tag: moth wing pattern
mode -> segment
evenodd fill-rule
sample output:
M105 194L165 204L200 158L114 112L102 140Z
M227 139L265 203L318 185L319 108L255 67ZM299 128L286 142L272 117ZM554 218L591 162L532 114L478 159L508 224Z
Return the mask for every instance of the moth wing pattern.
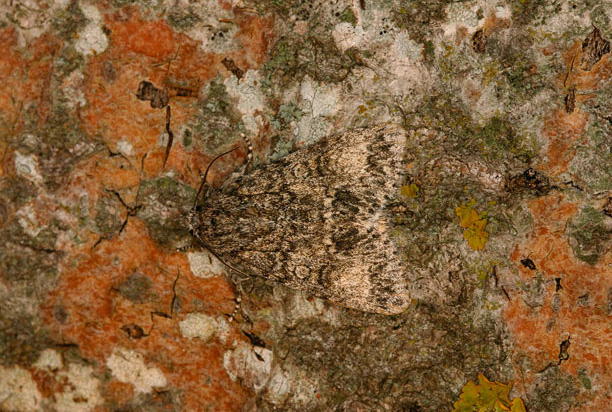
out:
M386 125L353 130L343 134L333 135L248 174L228 179L219 189L210 194L202 210L196 234L220 257L231 266L250 274L261 276L349 308L384 314L395 314L404 311L410 303L404 271L397 248L391 236L390 216L385 207L399 191L404 171L405 131L399 126Z

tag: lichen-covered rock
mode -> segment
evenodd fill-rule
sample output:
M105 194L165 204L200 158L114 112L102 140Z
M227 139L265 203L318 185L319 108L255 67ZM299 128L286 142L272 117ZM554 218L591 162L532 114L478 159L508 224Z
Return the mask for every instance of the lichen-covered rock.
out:
M27 1L1 3L0 9L0 276L0 410L403 410L451 410L467 383L480 374L512 386L513 396L522 399L528 411L607 410L610 404L610 317L612 313L612 176L610 80L612 27L607 5L603 2L366 0L125 1ZM398 185L388 196L392 239L408 275L406 311L389 317L343 309L305 291L238 274L196 245L187 224L195 194L213 157L236 147L210 167L204 201L235 171L248 173L326 138L352 130L387 124L400 124L407 136ZM253 158L243 170L247 152L243 132L253 146ZM140 91L140 84L150 84L157 97Z

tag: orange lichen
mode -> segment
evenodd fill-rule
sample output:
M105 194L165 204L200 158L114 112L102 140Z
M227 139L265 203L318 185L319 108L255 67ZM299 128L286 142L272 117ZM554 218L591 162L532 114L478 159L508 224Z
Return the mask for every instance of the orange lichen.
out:
M49 90L50 74L53 69L53 60L47 57L52 56L59 50L60 42L57 38L47 34L41 36L28 45L28 53L20 52L17 43L17 33L13 28L0 29L0 47L3 53L0 63L0 115L0 126L3 130L0 134L0 159L4 162L0 163L0 176L4 175L11 162L10 149L8 143L14 136L18 136L22 131L24 124L24 113L35 111L36 115L35 119L40 127L44 125L50 113Z
M131 147L131 153L128 157L137 165L146 154L144 169L147 175L157 175L161 170L165 154L165 145L159 144L158 139L165 129L165 110L152 109L149 104L136 99L135 94L142 79L150 81L160 88L170 79L188 81L202 88L218 75L231 76L221 62L225 58L230 58L245 72L262 64L267 56L267 49L273 36L271 18L263 18L239 9L235 11L235 22L239 28L236 38L242 47L220 54L204 51L199 43L185 35L173 31L164 20L151 21L142 18L137 7L127 7L113 14L106 15L105 24L110 31L109 47L104 53L90 58L87 69L88 75L81 89L89 104L81 110L82 126L89 135L101 137L113 152L118 152L117 143L124 139ZM196 185L201 174L210 160L197 150L187 153L180 144L174 144L167 162L166 169L175 169L183 181ZM197 98L173 97L170 103L172 107L171 127L178 140L178 125L188 123L197 113Z
M219 317L231 312L234 304L232 291L225 281L217 277L205 279L192 276L185 255L177 253L168 254L159 249L150 239L143 224L136 219L132 219L120 235L99 244L93 251L89 252L92 244L88 242L79 253L75 251L67 266L62 268L58 288L48 296L44 309L45 321L49 330L58 341L77 344L83 356L103 366L115 347L136 349L145 356L147 363L161 369L168 381L169 387L183 390L186 409L197 410L212 402L217 405L215 409L222 410L242 402L246 393L239 384L231 381L223 369L222 360L223 345L218 342L204 344L198 340L183 338L177 324L189 313L196 311ZM150 284L141 297L121 294L121 285L131 276L136 275L150 279ZM125 329L125 325L139 325L146 335L139 338L130 337ZM174 292L182 304L180 312L173 312L171 308ZM150 314L163 313L172 318ZM209 385L200 385L205 380L209 381ZM58 318L58 311L64 314ZM129 396L121 395L120 400Z
M577 377L580 367L595 375L599 385L606 386L612 384L612 374L608 368L609 349L612 345L612 326L607 312L609 293L612 288L612 257L609 252L601 256L594 265L590 265L577 258L567 240L565 230L566 222L574 219L578 212L577 204L569 201L562 195L555 194L541 197L530 202L530 208L534 221L533 230L521 244L516 247L510 257L518 269L517 290L509 294L512 298L503 312L507 324L514 337L516 349L520 352L528 355L532 365L531 369L519 371L524 383L531 382L536 372L559 362L560 343L571 335L571 346L568 350L569 358L561 362L560 367ZM527 285L537 280L539 275L543 286L541 306L533 307L519 297L524 293L519 285ZM519 262L525 256L529 256L536 266L536 273Z

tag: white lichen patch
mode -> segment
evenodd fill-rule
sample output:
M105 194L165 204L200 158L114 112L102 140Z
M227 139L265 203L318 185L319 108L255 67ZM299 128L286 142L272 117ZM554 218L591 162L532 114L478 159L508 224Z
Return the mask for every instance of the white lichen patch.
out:
M222 275L225 271L225 267L221 261L207 251L203 252L192 252L187 255L191 270L194 275L201 278L208 278Z
M147 367L144 362L143 356L137 352L125 349L115 349L112 354L107 360L106 365L111 371L112 375L121 382L126 383L131 383L134 387L135 392L140 393L150 393L155 388L162 387L167 384L166 378L159 368L151 367Z
M127 157L132 155L133 151L133 147L131 143L124 139L122 139L117 142L117 150L123 155Z
M231 335L231 329L230 324L224 317L220 316L216 318L217 326L217 335L219 340L223 345L227 344L228 340Z
M41 353L37 361L33 366L39 370L50 371L50 372L59 370L59 369L63 368L63 363L61 355L56 351L52 349L44 349Z
M401 30L394 38L393 48L396 55L398 59L407 60L411 62L422 61L423 59L423 46L410 38L407 32Z
M40 226L32 205L26 205L16 212L17 221L23 229L26 234L31 237L36 237L40 232L42 228Z
M102 16L98 9L94 5L83 2L80 4L80 8L88 22L84 29L78 33L78 39L75 45L75 49L80 53L86 56L103 52L108 46L108 38L102 29Z
M93 411L99 405L104 402L100 393L100 382L93 374L93 368L89 366L77 364L70 364L67 371L62 370L58 374L58 380L66 383L61 392L55 394L55 410L59 411L74 412L84 412Z
M214 335L217 329L217 323L215 319L209 316L199 313L189 313L184 321L179 322L179 327L183 336L189 338L198 338L205 342L209 341Z
M273 404L279 404L286 399L289 395L292 388L291 381L291 376L279 368L275 368L275 372L271 377L267 385L267 394Z
M16 173L20 176L33 182L38 184L42 183L42 177L39 171L39 166L37 157L33 155L24 155L17 151L15 153L15 159L14 161Z
M339 89L315 81L306 75L301 85L300 92L301 103L300 108L304 113L297 125L297 135L299 143L310 144L329 134L331 126L325 118L335 115L339 109L340 91Z
M238 103L235 108L242 114L242 119L247 130L254 133L259 132L261 119L258 120L260 114L266 111L265 97L260 86L262 79L261 74L256 70L248 70L240 80L236 77L232 75L225 79L224 84L229 95L238 101Z
M351 23L343 22L334 26L332 33L334 41L338 48L343 52L354 47L360 48L367 44L369 37L361 25L354 27Z
M240 341L236 349L224 353L224 358L223 365L231 379L235 381L236 379L240 378L242 385L251 388L256 391L259 391L265 387L271 373L273 357L272 351L264 348L250 346L247 343Z
M292 405L306 408L318 392L319 386L316 381L308 377L305 371L292 365L286 370L277 365L273 370L266 386L265 398L273 404L278 405L288 404L287 402Z
M42 397L30 373L18 366L5 368L0 365L0 410L4 411L27 412L40 410Z
M237 50L243 46L235 37L240 28L232 22L235 16L232 8L225 8L218 0L204 0L195 2L188 0L163 0L164 6L168 9L167 18L176 31L184 31L190 38L200 42L200 48L206 52L211 52L219 54L225 54L233 50Z
M446 9L447 19L442 26L444 35L448 37L454 37L459 28L464 27L468 29L468 31L472 32L476 30L479 24L478 11L480 6L472 3L468 4L462 3L453 3L448 5Z
M76 70L71 72L69 76L65 79L62 85L62 89L63 93L67 100L65 106L71 109L75 109L79 107L84 107L87 102L84 95L83 91L84 75L79 71Z

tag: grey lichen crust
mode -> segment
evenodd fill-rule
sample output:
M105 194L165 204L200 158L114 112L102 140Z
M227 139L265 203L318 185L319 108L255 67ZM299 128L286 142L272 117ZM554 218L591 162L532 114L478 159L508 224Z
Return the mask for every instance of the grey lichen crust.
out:
M391 238L389 204L399 192L404 170L406 136L402 128L388 125L355 130L342 134L331 136L251 173L230 178L218 191L210 193L202 210L195 235L230 266L246 273L261 276L349 308L384 314L396 314L406 309L410 301L404 274L397 248Z

